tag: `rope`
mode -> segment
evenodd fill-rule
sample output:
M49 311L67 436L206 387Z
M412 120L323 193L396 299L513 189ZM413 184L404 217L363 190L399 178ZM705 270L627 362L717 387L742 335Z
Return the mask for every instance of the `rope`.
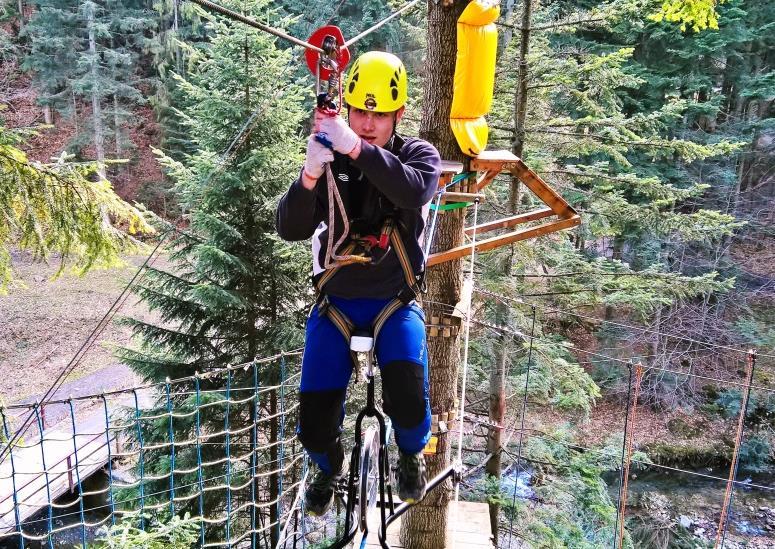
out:
M327 185L328 201L328 231L327 246L324 261L324 270L332 269L357 261L365 259L351 254L353 247L348 246L341 256L336 253L348 237L350 232L348 215L331 170L330 164L326 164L325 168ZM343 232L334 245L334 238L336 215L337 208L343 223Z
M129 514L115 507L131 500L116 500L114 489L136 488L139 493L132 508L139 509L140 527L146 526L143 513L157 511L179 511L177 506L198 498L202 501L204 492L227 491L227 515L207 518L200 512L202 524L226 524L227 544L234 543L229 528L237 514L253 506L264 508L268 505L252 502L231 509L228 494L248 489L258 479L280 477L295 470L303 456L298 452L284 460L282 450L276 468L272 462L262 462L262 468L245 471L244 465L269 448L294 443L295 436L259 446L255 445L245 454L232 453L231 438L235 437L239 447L247 444L238 440L259 424L294 412L299 403L287 407L284 402L285 387L297 381L298 373L282 379L283 383L274 387L280 394L280 413L258 417L247 427L232 428L228 419L242 414L241 409L253 403L254 396L248 399L235 399L230 397L233 376L238 367L228 366L220 370L155 384L155 388L162 394L161 407L166 408L166 413L143 415L140 411L137 389L125 389L122 394L134 396L134 421L118 427L110 424L110 412L106 396L83 397L102 399L102 413L105 419L105 429L94 434L77 431L75 399L67 399L71 423L70 436L64 439L42 435L38 443L42 454L48 441L72 441L72 455L76 464L65 463L65 458L53 465L43 460L43 471L17 471L13 466L10 476L14 489L12 496L17 530L0 535L0 539L17 536L22 540L45 540L58 531L80 528L81 545L85 547L85 529L109 522L115 523L115 517ZM174 390L175 385L193 383L198 390L201 378L213 379L216 373L227 375L225 398L213 403L202 404L197 394L196 403L199 408L219 404L224 410L224 428L219 432L200 433L197 416L195 439L176 440L168 422L177 417L192 417L190 413L175 413L172 396L188 392ZM87 492L83 489L81 472L105 461L94 455L101 449L100 440L108 444L108 459L132 456L137 457L140 479L129 483L116 483L110 463L108 473L109 483L107 487ZM77 498L65 504L52 503L51 483L68 476L74 476ZM25 525L34 522L48 525L44 535L32 535L22 529L22 509L48 508L47 516L35 521L24 521ZM108 493L108 503L98 507L111 509L108 516L94 524L86 520L86 513L92 509L85 506L86 497ZM137 430L137 447L134 451L113 452L111 446L119 430ZM55 529L52 523L53 510L71 508L75 504L79 510L69 515L79 517L79 522ZM36 485L35 493L46 490L46 498L42 504L17 499L18 494L40 478L46 485ZM255 399L259 393L257 378L259 366L267 360L299 355L295 353L285 353L239 365L239 369L253 368ZM167 459L169 470L160 474L145 474L149 460L146 454L152 450L160 460ZM215 466L226 468L225 483L205 486L204 469ZM192 450L196 447L197 464L187 469L174 466L179 454L186 446ZM225 448L225 457L202 461L200 447L209 443L214 448ZM154 435L169 438L160 442L144 438L143 421L146 425L165 426ZM149 494L145 489L148 482L167 482L167 489ZM197 473L197 479L188 484L179 484L175 476ZM43 428L39 405L35 404L32 409L42 433ZM167 501L156 503L150 499L156 494L165 494ZM206 441L213 437L226 437L226 444ZM15 482L21 474L31 479L21 486ZM186 493L187 486L198 486L198 492ZM244 476L245 481L232 482L235 475ZM17 461L14 451L11 455L12 465ZM5 424L5 410L0 409Z
M680 376L690 377L718 383L723 385L727 385L745 388L749 387L748 383L729 380L662 367L648 367L647 370L669 373ZM484 290L475 289L476 292L494 297L503 302L514 302L523 305L529 305L553 312L575 316L579 316L578 314L542 306L538 304L529 303L505 296ZM567 348L592 356L602 358L624 365L628 365L629 361L621 358L595 352L589 351L565 341L563 345ZM513 335L521 337L534 337L537 339L549 339L545 337L525 336L525 334L507 327L496 326L483 321L475 320L475 323L484 325L505 333L510 333ZM769 393L775 394L775 388L771 388L758 385L750 385L751 389ZM447 304L443 304L453 309L454 306Z
M467 374L469 362L469 357L471 316L469 313L466 318L464 337L463 371L461 387L460 412L460 417L458 421L458 436L457 463L462 464L463 439L465 410L465 397L467 389ZM471 249L469 271L467 281L473 293L476 244L479 199L474 202L473 221L472 245ZM459 483L455 483L455 514L453 538L453 548L457 546L457 532L459 508Z
M66 379L79 364L85 355L91 348L115 315L121 308L128 298L130 289L140 283L145 274L148 267L153 264L163 244L172 232L181 232L178 228L170 226L161 236L158 242L134 274L105 314L69 362L41 398L41 405L45 405L48 401L64 383ZM211 172L207 174L202 184L207 185L212 178L230 161L251 130L252 125L259 120L272 101L278 97L283 90L279 89L265 101L258 105L222 154L218 162ZM13 445L26 431L32 423L32 414L30 414L12 436L8 438L8 442L0 451L0 464L4 461ZM285 68L286 73L290 65Z
M631 330L638 331L697 344L712 348L747 354L748 351L729 346L705 342L688 337L647 328L605 319L589 315L586 315L552 307L544 304L536 304L540 309L547 311L572 316L586 320L603 323ZM530 304L522 300L514 297L506 296L484 289L477 289L476 291L481 294L525 305ZM768 358L775 358L774 354L758 353L761 356Z
M286 542L288 538L287 532L290 521L290 517L294 512L297 509L301 508L303 504L302 496L309 471L305 471L299 483L299 487L295 498L292 505L287 514L289 517L282 529L275 548L279 549L281 544ZM306 453L304 462L306 467Z
M529 385L530 371L532 362L533 344L536 321L536 309L532 306L532 314L531 333L529 341L529 347L523 399L522 404L520 429L519 430L518 455L516 465L516 477L514 481L514 488L512 498L512 509L516 509L517 482L520 471L525 423ZM510 547L512 538L514 517L516 513L512 511L510 519L509 540L508 547ZM509 438L504 446L508 445Z
M41 398L41 404L45 404L47 400L58 391L72 371L78 366L85 355L91 348L128 297L130 288L153 260L154 256L158 251L170 233L168 231L163 234L143 263L137 270L107 311L69 362ZM4 461L16 442L21 438L33 422L34 413L30 413L25 419L22 424L8 440L5 445L0 451L0 464Z
M190 1L235 20L239 21L250 26L291 42L295 44L311 50L321 54L325 53L322 49L307 42L294 37L280 30L265 24L207 0L188 0Z
M744 392L739 415L732 461L726 487L724 501L719 521L715 545L717 549L723 547L724 542L726 535L728 514L732 502L734 482L736 479L739 462L739 452L742 441L744 431L745 419L748 412L748 405L755 368L756 362L756 351L750 350L748 355L746 376L747 384L747 390Z

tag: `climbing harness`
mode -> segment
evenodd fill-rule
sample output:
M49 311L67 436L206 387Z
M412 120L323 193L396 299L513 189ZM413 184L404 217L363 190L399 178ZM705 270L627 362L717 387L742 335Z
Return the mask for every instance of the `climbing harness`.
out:
M423 276L416 276L413 270L402 239L393 217L389 216L385 220L379 237L369 235L361 238L355 238L344 248L344 254L352 257L352 253L358 245L375 246L386 249L388 242L396 255L403 271L406 284L405 288L381 310L372 323L370 336L376 340L382 327L394 312L416 299L424 290ZM350 342L355 331L354 324L344 313L331 303L324 291L325 284L345 265L340 262L323 272L314 284L318 295L317 303L319 315L327 315L342 334L346 341ZM357 354L353 351L351 355L354 365L358 365Z

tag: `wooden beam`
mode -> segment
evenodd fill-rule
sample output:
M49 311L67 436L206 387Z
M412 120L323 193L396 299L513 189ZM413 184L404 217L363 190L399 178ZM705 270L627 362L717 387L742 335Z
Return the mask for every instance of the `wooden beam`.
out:
M474 202L475 200L484 201L485 195L481 193L474 193L452 192L444 192L441 196L441 202Z
M570 218L579 214L557 193L547 185L545 181L542 179L520 159L516 160L511 169L511 173L515 176L523 183L539 198L559 216L563 218Z
M497 167L484 171L482 175L477 178L476 183L475 189L477 192L480 191L492 182L495 178L502 170L502 166L497 166Z
M521 214L490 222L477 225L474 227L468 227L464 229L464 234L469 235L473 234L475 230L478 234L504 228L509 228L518 224L541 219L554 215L552 208L545 208L535 211Z
M517 231L476 242L476 251L481 252L486 251L519 241L534 238L575 226L580 224L580 215L574 215L568 218ZM427 262L428 267L463 257L471 254L472 244L466 244L448 250L430 255Z
M484 151L471 161L471 169L478 172L485 172L477 178L476 191L478 192L491 183L498 174L504 171L511 171L512 167L519 159L509 151L502 150L496 151Z

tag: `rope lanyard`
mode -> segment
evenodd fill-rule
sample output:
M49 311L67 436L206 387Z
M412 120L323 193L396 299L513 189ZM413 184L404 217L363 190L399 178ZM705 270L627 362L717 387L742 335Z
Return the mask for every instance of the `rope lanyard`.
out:
M348 237L350 232L350 227L347 212L337 186L329 163L325 167L327 184L328 202L328 234L326 251L324 259L324 269L329 270L353 262L362 261L362 257L351 255L354 246L348 246L340 256L336 253ZM343 223L343 232L334 244L334 237L337 208Z

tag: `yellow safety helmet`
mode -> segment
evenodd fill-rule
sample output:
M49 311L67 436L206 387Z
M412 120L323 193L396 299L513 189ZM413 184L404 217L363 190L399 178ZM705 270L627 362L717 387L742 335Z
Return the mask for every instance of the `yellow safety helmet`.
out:
M344 93L344 98L348 105L364 110L379 112L393 112L405 105L407 98L407 79L406 70L400 59L394 55L386 52L372 51L360 56L353 65L348 75Z

